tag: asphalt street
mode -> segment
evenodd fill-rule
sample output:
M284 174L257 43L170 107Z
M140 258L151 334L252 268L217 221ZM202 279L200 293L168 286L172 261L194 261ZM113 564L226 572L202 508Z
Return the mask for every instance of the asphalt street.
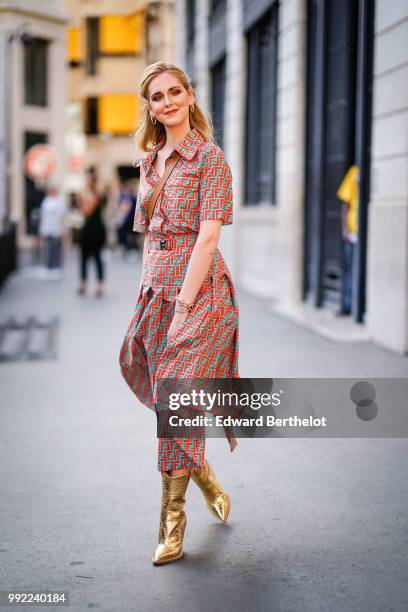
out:
M140 274L140 262L135 257L125 262L117 252L107 260L107 293L99 300L91 292L83 298L76 295L79 265L75 251L67 255L63 281L39 280L34 269L24 268L10 277L0 293L1 321L34 317L43 322L58 317L55 358L0 363L1 394L0 461L1 507L0 542L0 590L68 591L70 610L100 609L109 612L152 611L209 612L215 610L293 612L401 612L408 609L408 485L407 481L408 447L407 439L242 439L232 455L224 439L208 439L208 456L233 505L226 526L213 519L193 481L187 491L187 527L184 542L185 557L177 563L156 567L150 561L158 536L161 482L156 466L156 421L152 412L137 402L119 373L118 356L126 328L132 316ZM407 359L369 342L334 342L272 311L268 302L245 293L237 286L240 314L240 374L244 377L407 377Z

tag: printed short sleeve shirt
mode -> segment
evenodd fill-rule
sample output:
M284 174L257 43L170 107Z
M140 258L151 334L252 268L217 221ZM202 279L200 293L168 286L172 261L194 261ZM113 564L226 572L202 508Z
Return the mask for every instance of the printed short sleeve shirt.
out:
M134 231L152 235L155 238L166 236L166 234L199 232L201 221L213 219L222 221L222 225L230 225L233 221L233 198L231 170L222 150L216 143L205 141L197 129L192 128L182 141L173 148L180 154L181 158L168 179L157 200L149 226L147 216L147 206L160 177L152 166L158 151L163 145L163 141L157 144L140 163L140 180L133 227ZM166 162L172 158L173 152Z

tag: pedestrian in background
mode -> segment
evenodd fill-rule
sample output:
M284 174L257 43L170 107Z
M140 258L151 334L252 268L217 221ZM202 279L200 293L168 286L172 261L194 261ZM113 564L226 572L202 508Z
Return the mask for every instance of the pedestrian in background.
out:
M343 268L341 306L338 315L350 315L352 310L353 294L353 283L357 244L358 238L358 214L359 192L359 169L357 165L352 165L348 170L337 192L337 196L342 202L342 212L341 216L342 228Z
M84 222L79 234L80 256L80 275L81 281L78 290L78 295L85 295L87 287L87 281L88 261L91 257L95 262L97 274L96 298L103 296L104 279L105 277L104 264L101 253L106 241L106 228L103 220L102 211L102 198L96 188L96 178L93 173L89 173L87 180L87 187L86 191L78 196L78 200L79 208L84 218Z
M133 226L136 202L136 198L130 184L125 182L120 182L119 191L117 202L117 206L115 218L115 222L117 234L117 242L123 249L123 256L126 257L132 249L137 249L139 248L135 233L133 230Z
M66 206L64 200L59 194L59 188L55 185L50 185L47 191L47 195L42 202L40 208L40 214L39 231L42 241L43 259L44 267L42 271L42 277L52 280L56 280L61 278L62 266L62 240L64 232L66 213Z

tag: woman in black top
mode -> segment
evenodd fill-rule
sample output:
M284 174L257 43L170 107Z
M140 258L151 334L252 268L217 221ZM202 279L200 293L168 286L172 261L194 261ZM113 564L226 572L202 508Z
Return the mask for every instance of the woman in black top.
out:
M87 188L84 194L79 197L79 206L81 211L85 218L84 224L80 231L79 242L81 251L80 266L81 283L78 291L79 295L84 295L86 291L87 275L87 263L90 256L95 259L98 280L96 292L97 297L103 296L104 266L101 256L101 252L106 240L106 230L102 216L102 200L96 189L96 178L93 174L89 174L87 181Z

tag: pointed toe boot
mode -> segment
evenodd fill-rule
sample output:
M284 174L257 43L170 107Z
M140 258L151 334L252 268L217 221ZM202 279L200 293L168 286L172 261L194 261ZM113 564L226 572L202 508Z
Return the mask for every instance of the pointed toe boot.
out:
M178 560L183 556L183 541L186 524L186 517L184 509L185 501L185 494L190 478L190 473L177 477L171 477L166 472L162 472L162 492L160 522L158 543L152 561L154 565L158 565Z
M204 496L209 511L218 519L224 523L226 523L230 511L231 503L230 497L222 490L216 478L213 470L209 462L205 459L205 465L201 470L193 471L191 475L193 480L201 490Z

